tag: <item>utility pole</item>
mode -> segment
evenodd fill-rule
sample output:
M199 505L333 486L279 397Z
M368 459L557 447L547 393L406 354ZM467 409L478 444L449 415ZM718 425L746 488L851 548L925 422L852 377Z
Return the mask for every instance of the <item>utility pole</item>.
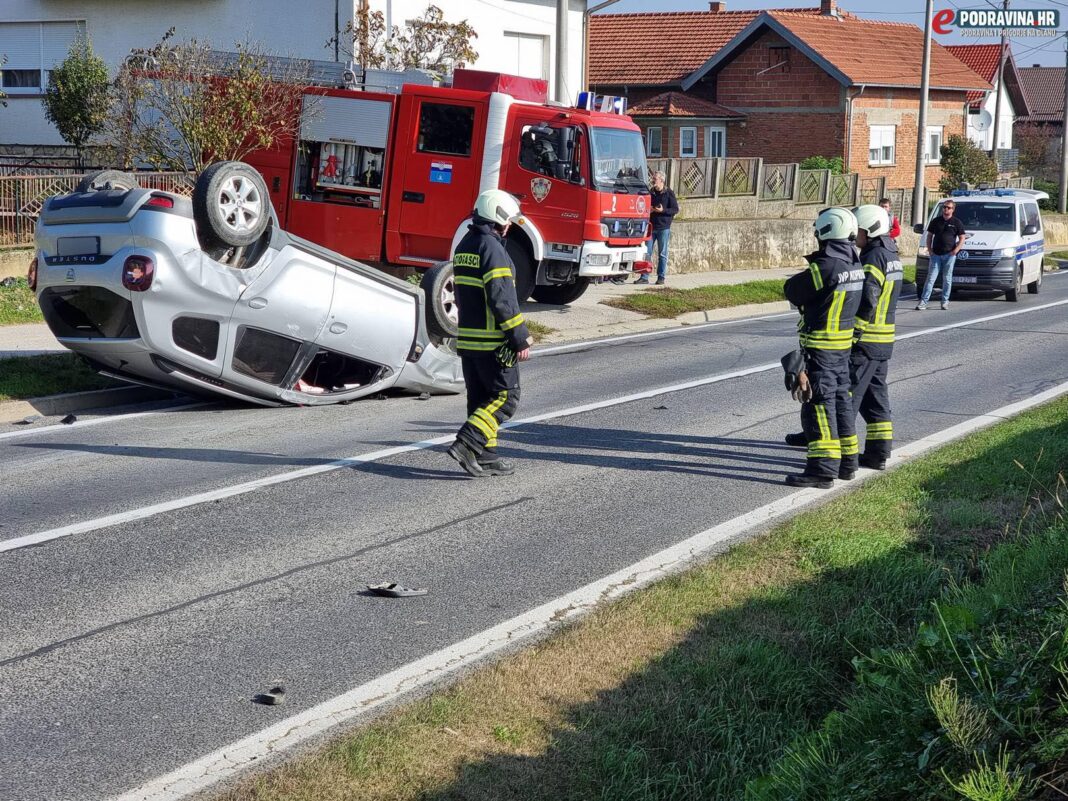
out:
M569 4L568 0L556 0L556 52L555 65L556 75L555 98L558 102L567 103L568 99L566 92L566 79L568 59L568 14Z
M924 191L925 163L924 152L926 143L927 111L929 92L930 61L933 7L933 0L926 0L923 54L922 59L920 102L917 126L917 139L915 182L913 195L912 212L914 226L925 222L926 212L924 205Z
M1064 105L1062 113L1062 145L1060 181L1058 210L1063 214L1068 206L1068 34L1066 34L1066 77L1064 89Z
M999 63L997 78L994 123L990 155L997 165L997 153L1000 128L1003 88L1004 68L1007 50L1007 42L1006 29L1002 27L1000 40ZM1003 9L1007 11L1009 7L1009 0L1003 0Z

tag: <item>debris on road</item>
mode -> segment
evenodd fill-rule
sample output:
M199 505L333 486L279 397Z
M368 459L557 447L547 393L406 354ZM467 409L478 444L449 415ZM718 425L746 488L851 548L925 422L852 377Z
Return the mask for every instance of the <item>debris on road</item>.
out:
M13 423L15 425L28 425L33 423L41 419L40 415L31 415Z
M253 699L254 702L262 705L278 705L282 703L286 692L284 687L280 685L272 688L265 693L257 694Z
M7 277L0 281L0 286L7 288L12 287L16 285L17 281L14 277Z
M669 408L665 405L662 405L654 407L654 410L666 410Z
M408 588L396 583L384 583L376 585L367 585L367 589L372 593L380 596L396 598L422 596L428 594L428 588Z
M431 397L430 393L426 392L422 392L418 397L418 400L423 401L429 400Z
M73 414L67 414L60 422L65 425L70 425L77 421L77 416Z

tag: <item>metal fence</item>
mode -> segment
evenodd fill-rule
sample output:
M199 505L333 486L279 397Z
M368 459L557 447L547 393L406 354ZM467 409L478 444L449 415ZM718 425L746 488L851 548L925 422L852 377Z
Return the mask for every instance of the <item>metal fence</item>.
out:
M53 196L74 192L83 174L65 171L57 174L37 175L0 175L0 246L19 246L32 244L37 219L47 199ZM134 175L141 186L188 196L192 194L195 178L192 174L177 172L141 172Z

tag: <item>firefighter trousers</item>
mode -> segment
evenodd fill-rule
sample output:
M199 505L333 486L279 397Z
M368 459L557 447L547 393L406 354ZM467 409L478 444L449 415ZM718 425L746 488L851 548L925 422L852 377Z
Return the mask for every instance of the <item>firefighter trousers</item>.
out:
M494 458L498 441L499 426L514 416L520 396L518 367L502 367L493 353L471 355L461 352L462 369L466 385L468 418L457 434L457 438L479 455L489 459Z
M855 412L862 417L866 425L865 455L884 461L890 457L893 435L892 421L888 389L888 359L873 359L859 351L854 351L850 358L850 372Z
M856 458L858 444L855 428L855 415L850 394L849 351L828 351L811 349L806 351L806 369L813 392L812 401L802 404L801 417L803 429L809 443L805 474L829 478L837 478L843 458Z

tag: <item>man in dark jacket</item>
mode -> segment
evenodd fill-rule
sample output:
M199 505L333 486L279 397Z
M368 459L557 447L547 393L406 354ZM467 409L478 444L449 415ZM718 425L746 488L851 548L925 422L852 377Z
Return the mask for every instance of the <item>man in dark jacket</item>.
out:
M651 195L650 199L651 207L650 218L652 233L648 245L647 258L652 262L654 245L658 250L657 275L656 285L664 285L666 281L669 246L671 235L671 227L674 216L679 212L678 202L674 193L665 183L666 175L660 171L654 171L652 175ZM648 276L643 274L635 283L649 284Z
M519 308L514 279L515 267L502 241L512 223L520 217L520 205L513 196L501 190L487 190L478 197L473 221L453 256L459 323L457 346L461 359L467 391L467 418L447 452L470 476L511 475L515 467L500 458L497 451L499 427L515 414L520 395L518 362L529 359L530 336Z
M799 333L800 345L805 354L805 368L797 394L802 403L801 418L808 449L806 466L802 474L788 475L786 481L790 486L831 488L835 477L850 480L856 473L841 462L844 454L856 454L855 414L850 397L849 357L852 346L854 319L859 307L864 275L853 242L857 232L856 217L847 209L832 208L822 211L813 225L820 248L807 257L808 269L786 280L785 297L800 309Z

